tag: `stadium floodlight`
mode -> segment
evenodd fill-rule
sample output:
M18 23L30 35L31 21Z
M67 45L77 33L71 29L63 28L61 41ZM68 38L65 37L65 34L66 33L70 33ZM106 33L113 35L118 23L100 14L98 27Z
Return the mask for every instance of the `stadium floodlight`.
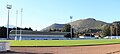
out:
M7 9L11 9L12 7L12 5L7 4Z
M18 13L18 9L16 12L16 33L15 40L17 40L17 23Z
M12 7L12 5L7 4L8 14L7 26L7 39L9 39L9 14L10 10Z
M20 34L19 40L23 39L21 38L22 34L22 18L23 8L21 8L21 23Z
M70 23L71 27L70 29L71 35L71 40L72 38L72 18L74 17L70 16L71 21L71 25Z

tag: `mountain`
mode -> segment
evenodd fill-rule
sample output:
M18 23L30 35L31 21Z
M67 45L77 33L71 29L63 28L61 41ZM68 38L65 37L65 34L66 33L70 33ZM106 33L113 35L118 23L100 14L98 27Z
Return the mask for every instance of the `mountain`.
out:
M91 18L88 18L86 19L74 21L71 23L72 27L77 31L81 31L87 29L100 29L103 25L108 24L108 23L101 21Z
M51 30L56 29L62 29L64 25L65 24L59 24L55 23L41 30L42 31L49 31L51 28Z
M71 23L70 23L74 29L76 31L80 31L78 32L88 29L100 29L103 25L108 24L108 23L94 19L95 18L89 18L85 19L82 19L74 21ZM43 31L48 31L50 29L62 29L64 25L65 24L55 24L57 23L53 24L49 26L44 29L41 30ZM67 24L69 24L68 22Z

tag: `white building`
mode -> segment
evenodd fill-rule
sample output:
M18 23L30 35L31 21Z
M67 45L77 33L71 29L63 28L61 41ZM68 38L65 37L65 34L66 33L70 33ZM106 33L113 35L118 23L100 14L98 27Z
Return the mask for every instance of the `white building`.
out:
M66 36L65 35L69 34L69 32L46 32L34 31L22 30L21 34L22 32L21 36L21 40L57 40L68 39L64 37ZM16 36L16 31L14 30L12 30L9 35L9 38L13 40L16 38L16 40L19 40L20 38L20 30L17 30L17 34Z

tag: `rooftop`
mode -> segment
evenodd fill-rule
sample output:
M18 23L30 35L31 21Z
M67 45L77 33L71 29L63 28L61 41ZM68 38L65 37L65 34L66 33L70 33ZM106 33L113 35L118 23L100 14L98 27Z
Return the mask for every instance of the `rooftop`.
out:
M35 31L23 30L21 30L22 35L23 34L36 35L66 35L70 33L71 32L47 32ZM12 30L11 32L10 30L10 34L16 34L16 30ZM17 34L20 34L20 30L17 30Z

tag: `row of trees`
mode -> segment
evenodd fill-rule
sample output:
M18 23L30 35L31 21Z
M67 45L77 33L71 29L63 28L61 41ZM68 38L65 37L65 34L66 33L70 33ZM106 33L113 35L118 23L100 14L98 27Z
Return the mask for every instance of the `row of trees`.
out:
M1 27L0 28L0 38L6 38L7 32L7 28L3 26ZM31 30L32 32L33 29L29 27L30 28L25 28L27 27L23 28L17 27L17 30L21 30L19 29L26 30ZM16 30L16 28L9 28L9 34L11 30Z
M24 30L29 30L33 31L33 29L31 27L27 28L26 27L24 28L17 27L17 30L21 30L19 29ZM16 28L11 28L12 30L16 30Z
M120 36L120 22L113 22L113 23L108 25L104 25L102 28L102 35L107 36Z

